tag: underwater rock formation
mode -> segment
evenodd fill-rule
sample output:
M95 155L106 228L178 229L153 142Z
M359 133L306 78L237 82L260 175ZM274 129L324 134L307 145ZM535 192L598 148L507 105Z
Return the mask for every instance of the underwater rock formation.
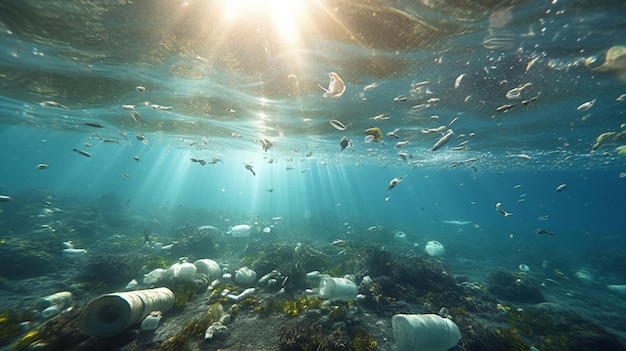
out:
M510 301L529 303L539 303L545 301L545 300L539 288L539 283L528 275L523 272L514 272L516 273L507 272L496 269L489 274L487 281L488 291L497 297Z

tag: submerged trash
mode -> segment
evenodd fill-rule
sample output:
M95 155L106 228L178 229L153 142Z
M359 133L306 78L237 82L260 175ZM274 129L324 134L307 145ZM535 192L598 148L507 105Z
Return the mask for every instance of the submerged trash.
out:
M445 249L443 245L440 242L436 241L428 241L425 247L425 252L427 253L432 257L440 257L444 255L445 253Z
M498 211L503 215L506 217L513 215L513 213L510 213L506 211L502 208L502 205L499 201L495 206L497 211Z
M322 95L325 97L334 97L338 99L342 96L346 89L346 87L343 81L336 72L329 73L330 81L328 88L328 90L319 84L317 85L326 92Z

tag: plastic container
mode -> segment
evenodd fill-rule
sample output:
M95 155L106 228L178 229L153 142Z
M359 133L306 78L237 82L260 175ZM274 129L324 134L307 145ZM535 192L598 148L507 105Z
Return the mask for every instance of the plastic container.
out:
M120 292L103 295L90 302L81 313L78 320L78 326L81 332L87 335L102 337L110 337L118 334L127 328L139 323L153 311L160 311L164 313L172 307L174 303L174 294L167 288L155 288L157 289L142 290L127 292Z
M412 351L416 350L425 351L444 351L448 350L456 345L461 337L460 331L454 322L448 318L443 318L435 314L397 314L392 317L392 326L395 342L396 340L397 351Z
M431 256L434 257L440 257L444 255L445 251L444 247L440 242L436 241L428 241L425 247L425 251Z
M222 271L218 263L212 260L208 259L201 259L194 262L194 264L197 268L197 272L205 274L212 280L221 278Z
M320 278L319 292L318 293L321 298L333 301L333 300L344 301L351 301L355 299L358 293L358 286L352 281L345 278L334 278L327 275L321 275Z
M237 225L231 228L230 232L233 237L245 237L249 236L250 230L251 229L249 225L241 224L242 225Z

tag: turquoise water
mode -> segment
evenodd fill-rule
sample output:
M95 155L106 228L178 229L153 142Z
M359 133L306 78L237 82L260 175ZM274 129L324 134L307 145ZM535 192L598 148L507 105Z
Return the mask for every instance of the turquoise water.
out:
M539 271L543 260L555 261L569 275L597 261L597 254L614 249L623 256L626 200L626 155L622 155L626 117L626 57L623 1L531 1L419 2L301 1L297 2L195 1L0 1L0 193L13 199L0 205L5 238L32 239L32 228L47 224L64 233L71 229L67 215L38 216L46 207L67 211L83 206L103 206L103 199L114 197L110 210L130 223L123 235L140 238L144 229L173 240L172 229L184 226L214 225L225 233L235 224L252 224L255 235L268 225L285 242L298 238L326 244L338 238L385 245L394 243L393 234L402 230L420 254L427 239L444 242L449 255L513 269L523 262ZM626 283L626 267L613 267L611 272L596 271L598 286ZM332 71L344 80L346 90L340 98L322 97ZM366 141L366 129L377 127L382 132L381 142ZM433 145L450 129L455 133L445 146L431 152ZM455 266L478 280L488 273ZM16 221L15 205L29 208ZM338 131L329 121L339 120L347 129ZM351 142L343 152L339 142L345 135ZM496 202L513 215L505 217L496 208ZM392 190L388 185L395 177L403 178ZM87 236L80 238L84 246L94 245ZM536 234L542 228L555 235ZM386 134L397 129L398 138Z

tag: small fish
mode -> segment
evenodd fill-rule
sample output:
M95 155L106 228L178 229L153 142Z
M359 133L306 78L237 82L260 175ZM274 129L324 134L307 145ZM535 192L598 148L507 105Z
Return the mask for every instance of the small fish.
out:
M122 136L125 140L128 140L127 135L128 134L122 131L118 130L117 133Z
M214 158L210 161L208 162L211 164L216 164L218 162L222 162L222 163L224 162L220 159L222 158L216 157Z
M441 127L433 128L423 129L421 132L425 134L440 132L442 132L446 130L448 128L445 126L439 126Z
M120 143L116 139L108 138L107 139L103 139L102 142L107 143L115 143L119 145Z
M47 169L49 166L49 165L45 163L42 163L35 166L35 168L39 170Z
M65 110L69 110L69 108L57 102L53 101L45 101L38 104L42 106L43 107L53 107L60 108Z
M305 123L312 123L313 121L312 119L308 118L304 118L302 121Z
M497 202L495 208L496 206L496 210L500 212L502 215L506 217L511 216L514 214L506 211L502 208L502 204L499 202Z
M538 228L537 230L536 228L536 234L545 235L555 235L555 233L542 228Z
M398 155L402 160L406 162L407 157L407 153L403 152L399 152Z
M322 95L325 97L334 97L338 99L342 96L346 89L345 84L338 74L334 72L329 73L330 81L328 88L328 90L319 84L317 85L326 92Z
M388 191L392 189L403 180L403 177L396 177L391 180L388 186Z
M134 109L136 105L122 105L121 108L123 110L134 110Z
M137 156L133 156L133 159L138 162L140 161L140 158Z
M459 88L462 80L466 74L462 74L458 76L455 80L454 87L455 89Z
M237 138L241 138L241 134L234 132L229 133L231 134L231 137Z
M431 149L431 151L435 151L439 149L447 143L451 138L454 133L452 129L449 129L433 146Z
M136 91L140 92L144 92L152 90L144 86L140 85L135 87Z
M12 200L12 197L5 195L0 195L0 202L8 202Z
M556 189L557 192L560 192L566 189L568 185L569 184L566 183L559 185Z
M348 245L348 242L346 240L340 239L335 239L331 244L331 245L336 246L344 246Z
M621 102L626 100L626 94L621 94L620 96L616 98L616 102L617 101Z
M98 122L85 122L84 124L88 126L89 126L97 128L104 128L104 125Z
M78 153L86 157L91 157L91 154L89 152L82 150L74 148L73 151Z
M343 131L347 129L347 126L345 125L341 122L337 120L331 120L330 123L334 128L338 130Z
M254 177L256 174L254 170L253 171L253 166L249 164L245 164L245 168L250 171L253 175Z
M232 108L229 107L229 108L224 109L227 111L225 112L232 113L236 113L236 110Z
M585 111L591 108L594 104L596 100L597 99L593 99L593 100L586 102L578 106L577 109L579 111Z
M131 179L131 176L127 173L123 173L122 175L124 178Z
M350 139L346 136L345 136L340 140L340 144L341 150L342 151L346 148L351 145Z

